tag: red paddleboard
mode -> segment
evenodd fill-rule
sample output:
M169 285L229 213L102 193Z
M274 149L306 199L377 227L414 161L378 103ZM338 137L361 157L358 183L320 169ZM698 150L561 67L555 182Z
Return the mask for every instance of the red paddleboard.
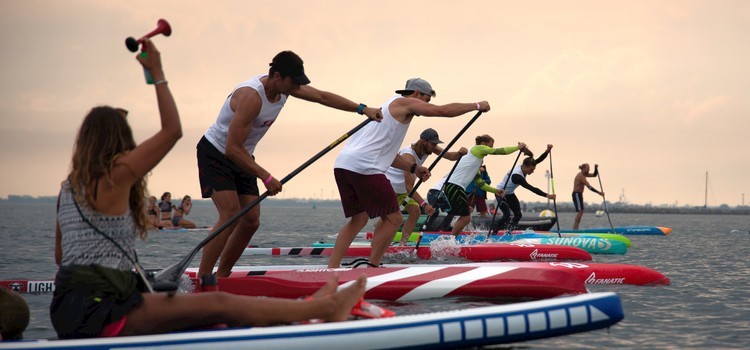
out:
M416 256L422 259L453 257L461 257L473 261L496 261L501 260L524 261L587 261L592 260L591 254L582 249L569 246L538 244L492 243L467 246L448 246L444 247L424 246L418 248L406 246L390 246L385 254L413 254L416 249ZM330 256L333 251L333 247L287 247L265 248L250 247L245 249L243 255L302 256ZM344 254L348 257L370 257L371 246L350 246Z
M469 266L499 268L506 267L522 267L568 271L576 275L586 284L624 284L645 286L650 285L670 285L670 279L660 272L644 266L615 263L569 262L491 262L489 263L442 264L387 264L386 267L424 267ZM242 277L256 275L269 275L294 270L302 272L318 271L327 269L322 265L272 265L270 266L235 266L230 277ZM185 273L193 278L198 269L190 268ZM335 269L341 271L349 269Z
M288 298L297 298L313 294L327 282L332 274L337 273L342 287L357 279L361 275L368 276L365 299L395 300L402 301L454 296L498 298L531 298L538 299L554 297L566 294L578 294L588 292L580 278L569 271L528 267L468 266L422 266L415 267L303 270L275 271L262 275L233 276L218 279L219 290L235 294L257 296L266 296Z

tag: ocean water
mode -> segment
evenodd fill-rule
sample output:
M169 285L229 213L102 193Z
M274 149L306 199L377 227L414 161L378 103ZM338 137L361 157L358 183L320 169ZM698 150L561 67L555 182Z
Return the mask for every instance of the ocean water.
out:
M736 215L620 214L611 213L614 226L639 225L666 226L674 229L670 236L629 236L634 244L625 255L594 255L594 261L643 265L660 271L671 279L671 286L594 285L588 287L592 291L615 291L621 296L626 318L609 329L553 338L485 348L520 349L591 349L614 348L665 349L703 348L750 348L750 233L729 233L733 229L750 230L750 217ZM56 271L53 255L55 203L0 203L0 279L52 279ZM263 247L280 246L306 246L336 232L345 221L341 208L321 207L288 208L263 205L262 210L262 224L252 243ZM147 268L162 268L178 262L206 236L206 232L172 233L152 232L146 242L139 242L138 254L142 265ZM406 303L376 302L402 314L409 314L457 309L491 304L498 301L475 299L443 298ZM31 322L25 333L25 338L54 338L55 334L49 320L48 309L51 295L24 295L31 308ZM253 256L240 258L239 265L326 264L326 258ZM217 215L211 203L197 201L189 218L201 226L213 226ZM598 218L589 212L583 219L582 227L608 227L606 216ZM560 213L561 227L572 227L573 213ZM190 266L198 266L199 254Z

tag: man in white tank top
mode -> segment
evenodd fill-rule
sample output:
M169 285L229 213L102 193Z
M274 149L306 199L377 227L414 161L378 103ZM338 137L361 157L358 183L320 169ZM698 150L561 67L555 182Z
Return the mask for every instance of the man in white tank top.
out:
M334 173L339 190L345 215L350 219L339 232L328 266L332 268L339 267L342 259L354 239L371 218L380 217L382 221L375 228L369 263L374 266L379 266L381 259L391 242L403 219L398 206L396 195L385 174L389 166L409 172L426 181L430 174L428 169L398 154L398 150L403 141L410 122L415 116L436 117L455 117L476 110L486 112L490 110L489 102L485 101L473 103L454 103L438 106L429 103L435 92L427 81L419 78L407 80L405 89L395 91L397 95L388 98L381 109L383 119L381 123L370 123L353 135L337 157L334 166Z
M420 135L420 139L399 151L399 154L406 158L408 161L423 165L427 158L431 154L439 155L444 151L438 144L442 143L436 131L431 128L427 128ZM427 215L432 215L435 210L418 192L414 192L404 208L409 214L402 227L402 235L400 241L400 245L405 246L414 229L423 209ZM416 176L406 171L390 166L385 174L397 196L397 202L401 205L412 190L415 184ZM469 152L467 148L461 147L457 152L446 152L443 158L454 161L458 160L462 156Z
M259 196L257 178L262 181L269 195L273 196L282 190L282 183L255 161L254 153L255 147L276 119L289 96L295 97L345 111L356 112L376 121L383 119L378 109L359 104L333 93L316 89L308 85L310 81L305 74L302 59L292 51L282 51L273 58L267 75L261 75L239 84L226 99L215 122L207 131L197 146L197 154L202 197L212 199L219 213L219 218L214 227L219 227ZM204 247L198 276L212 273L216 261L221 257L216 276L226 278L259 226L260 206L255 206L233 225L229 227Z

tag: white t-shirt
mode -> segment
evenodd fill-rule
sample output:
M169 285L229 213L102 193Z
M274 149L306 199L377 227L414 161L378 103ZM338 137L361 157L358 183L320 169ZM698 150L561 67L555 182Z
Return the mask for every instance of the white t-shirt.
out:
M404 176L405 171L400 169L390 166L386 172L386 176L390 182L393 188L395 193L400 194L407 193L407 191ZM409 146L402 148L399 152L400 155L409 154L413 156L417 164L421 166L430 154L425 154L422 158L418 157L415 150L413 148L411 144Z
M228 135L228 130L231 122L234 116L235 111L231 110L230 102L233 95L236 90L243 87L249 87L257 91L260 97L262 104L260 112L253 122L251 131L243 144L244 148L252 155L256 146L277 118L287 99L287 95L281 94L279 101L272 103L268 101L265 91L260 79L267 75L259 75L236 86L232 92L226 99L215 122L209 128L204 135L208 141L212 143L220 152L225 153Z
M388 99L381 110L383 118L380 122L370 122L350 137L350 141L346 144L335 160L334 167L365 175L384 174L390 166L398 153L398 148L403 143L409 124L403 124L392 117L388 108L393 101L403 97L399 94Z

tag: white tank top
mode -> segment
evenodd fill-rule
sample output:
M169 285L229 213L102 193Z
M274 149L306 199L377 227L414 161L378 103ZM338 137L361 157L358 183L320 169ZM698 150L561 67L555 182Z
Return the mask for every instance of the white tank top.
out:
M262 138L276 119L284 105L287 99L287 95L281 94L279 101L272 103L268 101L265 91L260 79L267 75L259 75L236 86L232 92L226 99L215 122L209 128L204 135L208 141L212 143L221 153L226 153L226 146L229 127L235 112L231 109L230 102L233 95L236 90L243 87L249 87L257 91L260 97L262 104L260 112L253 122L251 130L243 145L250 155L254 154L254 150L257 144Z
M451 176L448 182L459 186L465 190L468 185L473 181L482 162L482 159L475 156L470 152L460 158L459 162Z
M431 190L436 190L441 191L445 182L446 178L447 178L447 174L441 178L432 188L431 186Z
M518 174L525 178L527 176L521 172L521 165L517 165L513 170L510 175L506 173L506 174L501 182L497 184L496 189L501 191L505 185L505 192L507 194L514 194L515 189L520 185L508 180L514 174ZM504 184L507 182L509 183L506 185Z
M404 140L409 124L403 124L392 117L388 108L393 101L404 97L396 95L387 100L381 110L383 118L380 122L370 122L352 136L337 157L334 164L334 168L339 168L365 175L384 174L390 166L397 155L398 149Z
M386 172L386 176L390 182L396 194L400 194L407 193L404 176L404 171L400 169L393 167L389 167ZM413 156L417 163L415 164L422 165L426 159L430 154L425 154L422 158L418 157L415 151L410 144L409 146L403 148L398 152L400 155L409 154Z

